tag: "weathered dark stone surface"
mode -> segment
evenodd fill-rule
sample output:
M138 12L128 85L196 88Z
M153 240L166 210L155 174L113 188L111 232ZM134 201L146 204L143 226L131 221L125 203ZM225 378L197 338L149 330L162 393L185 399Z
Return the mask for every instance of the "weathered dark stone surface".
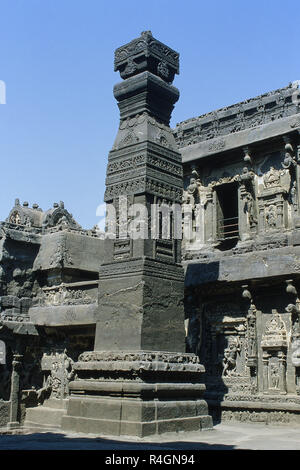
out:
M36 204L31 208L26 202L21 205L17 199L15 205L6 221L0 225L0 336L6 347L5 363L0 363L0 392L1 426L9 423L10 427L20 426L26 418L26 409L42 403L48 396L62 399L68 396L68 383L73 377L72 364L81 352L93 345L98 291L98 269L102 255L102 241L95 230L88 231L81 228L65 208L63 203L55 204L52 209L44 212Z
M165 200L169 204L180 202L182 193L181 162L172 132L168 125L172 109L179 96L178 90L169 83L173 80L164 81L159 72L159 61L164 61L166 53L169 58L165 63L166 70L173 74L175 62L178 72L178 54L157 41L147 32L138 39L116 51L115 60L116 70L123 70L119 58L130 55L130 61L139 62L146 49L146 57L141 70L126 75L126 80L114 87L114 94L119 104L121 115L119 130L112 150L109 155L106 184L105 201L115 206L117 211L120 197L125 197L128 204L142 204L146 207ZM129 233L124 237L105 240L105 258L100 268L99 281L99 317L96 329L95 350L155 350L184 351L183 271L180 265L180 240L168 240L169 250L166 255L160 255L159 247L163 240L145 239L131 239ZM173 336L169 339L168 328L173 323ZM120 243L128 248L120 252Z
M71 395L67 415L62 418L62 429L118 435L122 434L142 436L175 431L208 429L213 425L206 404L202 397L206 385L199 382L204 371L195 355L185 356L184 308L183 303L183 270L180 264L180 240L148 237L134 239L128 234L105 240L105 256L99 272L99 316L97 320L94 353L84 353L75 365L77 379L70 384ZM128 204L141 204L145 207L163 203L167 205L180 202L182 194L181 159L177 151L174 137L168 125L173 106L180 94L170 83L179 65L172 60L179 55L157 41L147 32L138 39L116 51L115 64L125 81L114 87L114 93L119 105L121 116L119 131L108 159L105 200L117 209L121 197Z
M185 186L184 203L192 205L193 235L184 244L184 255L188 350L196 352L205 366L206 397L215 420L231 420L285 423L299 421L299 317L300 313L299 288L299 147L299 84L295 82L287 87L180 124L176 127L175 136L183 157Z
M172 84L175 74L179 73L179 54L163 44L147 31L115 52L115 68L124 80L113 88L120 111L120 124L108 161L104 199L116 212L116 239L110 238L110 226L105 235L95 228L84 231L60 201L47 211L17 199L6 221L0 223L0 375L0 425L56 426L61 424L68 430L114 434L146 435L176 431L209 428L211 424L206 402L216 422L222 420L270 423L298 423L300 402L300 103L299 82L294 82L286 87L178 124L173 131L169 126L172 111L180 93ZM183 201L183 241L173 236L152 236L151 225L155 217L149 209L156 204L162 209L177 204L180 214ZM129 209L135 203L147 208L149 225L144 237L133 238L136 227L125 232L121 209L125 203ZM127 214L125 222L134 222L134 216ZM187 227L191 236L185 237Z

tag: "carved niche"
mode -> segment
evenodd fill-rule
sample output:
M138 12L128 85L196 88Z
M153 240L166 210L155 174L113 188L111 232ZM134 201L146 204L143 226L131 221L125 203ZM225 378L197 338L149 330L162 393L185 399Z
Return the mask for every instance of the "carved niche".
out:
M18 211L13 212L10 217L9 222L17 225L21 224L21 219Z
M257 344L256 321L256 309L252 304L248 310L247 321L247 367L257 367Z
M54 286L53 288L44 288L42 292L40 292L40 296L39 300L42 305L49 306L67 305L88 304L95 302L95 300L90 297L87 290L77 289L73 289L69 288L65 285L58 286Z
M38 398L41 402L45 396L50 396L51 398L62 399L68 397L69 387L69 383L73 378L75 374L73 368L74 361L67 355L66 350L61 352L44 353L41 362L41 369L45 374L43 387L38 392Z
M291 181L290 173L287 169L277 170L272 165L268 172L263 175L263 184L259 186L258 202L259 218L258 222L260 231L269 232L282 230L282 229L287 227L288 211L288 200Z
M243 313L237 310L237 306L229 303L221 305L212 305L204 307L204 319L203 329L205 336L205 341L203 341L202 356L201 360L205 365L207 373L207 382L208 390L212 390L218 387L227 389L229 394L233 393L246 394L252 390L252 386L251 377L247 361L248 336L247 329L247 318Z
M263 351L263 391L267 394L277 393L286 394L286 364L287 342L287 334L285 324L277 310L273 309L271 317L266 323L264 333L261 342L261 347Z

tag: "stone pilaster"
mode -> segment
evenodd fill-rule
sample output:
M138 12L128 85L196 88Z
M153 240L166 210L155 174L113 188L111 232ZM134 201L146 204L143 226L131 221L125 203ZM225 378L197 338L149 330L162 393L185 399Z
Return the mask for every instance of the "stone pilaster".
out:
M10 420L7 425L10 428L14 428L19 427L20 424L18 419L19 405L20 383L20 373L22 365L22 360L23 356L18 353L13 354L12 368L11 381L10 404Z

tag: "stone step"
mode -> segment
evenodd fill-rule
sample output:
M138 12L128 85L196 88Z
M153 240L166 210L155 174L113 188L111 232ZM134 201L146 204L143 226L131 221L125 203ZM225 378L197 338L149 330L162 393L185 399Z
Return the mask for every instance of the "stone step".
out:
M60 408L49 407L44 405L32 408L27 408L26 413L26 417L24 423L24 428L32 427L49 428L53 428L57 429L60 428L61 424L62 417L66 414L66 407Z
M68 399L59 399L51 398L49 399L44 401L42 407L57 409L62 409L67 410L67 406L69 401Z
M30 421L26 421L22 427L22 431L25 433L31 433L39 431L40 432L47 432L60 431L60 427L58 426L54 426L39 424Z

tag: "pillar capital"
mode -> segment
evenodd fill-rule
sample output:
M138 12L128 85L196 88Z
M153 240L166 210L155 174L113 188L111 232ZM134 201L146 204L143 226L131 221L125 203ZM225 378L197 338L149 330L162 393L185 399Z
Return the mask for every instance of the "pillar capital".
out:
M114 66L114 70L120 72L121 78L126 79L145 71L150 72L168 83L172 83L175 74L179 74L179 53L164 44L153 37L151 31L143 31L139 37L120 47L115 51Z

